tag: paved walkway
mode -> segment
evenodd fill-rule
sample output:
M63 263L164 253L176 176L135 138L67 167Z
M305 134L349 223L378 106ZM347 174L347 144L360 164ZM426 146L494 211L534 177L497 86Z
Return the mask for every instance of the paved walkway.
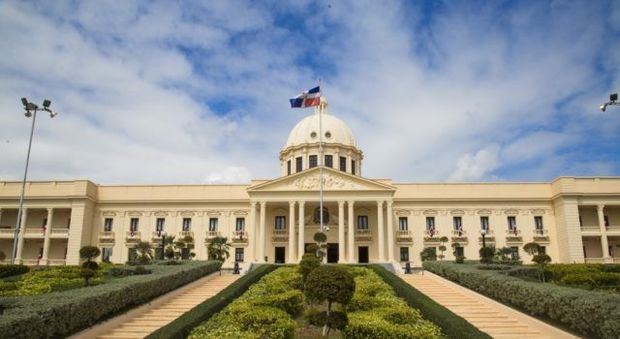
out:
M518 311L497 302L493 300L425 270L424 275L420 274L400 275L401 278L429 297L463 318L481 330L495 338L576 338L575 336Z
M213 296L239 278L239 275L214 273L210 275L171 292L133 310L76 334L73 338L95 338L118 339L143 338L163 326L169 323L205 300Z

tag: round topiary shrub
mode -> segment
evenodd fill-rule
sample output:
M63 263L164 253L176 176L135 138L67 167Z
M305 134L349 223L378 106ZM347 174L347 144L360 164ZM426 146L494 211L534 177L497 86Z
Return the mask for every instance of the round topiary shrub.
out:
M82 263L82 268L85 268L90 269L96 271L99 267L98 263L93 261L84 261L86 262Z
M299 265L299 272L302 277L302 283L305 283L309 274L321 265L320 259L313 253L305 253L302 258Z
M327 241L327 237L325 233L321 232L316 232L313 238L315 242L319 243L323 243Z
M80 276L83 278L84 278L86 286L89 286L90 279L94 277L96 274L97 273L93 270L88 268L82 268L80 272Z
M490 264L493 262L493 258L495 254L495 248L493 247L481 247L479 251L480 258L480 262L484 264Z

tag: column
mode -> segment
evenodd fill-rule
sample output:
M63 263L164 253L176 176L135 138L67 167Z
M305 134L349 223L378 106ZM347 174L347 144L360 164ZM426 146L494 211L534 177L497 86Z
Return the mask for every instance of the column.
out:
M53 208L48 208L47 224L44 236L44 240L43 253L41 263L43 265L47 265L48 263L48 259L50 243L50 237L52 225L54 211Z
M24 207L22 211L20 226L18 237L17 250L16 249L15 262L17 264L21 264L22 260L22 255L24 243L24 238L27 219L28 213L28 209Z
M344 226L345 228L344 221L344 201L339 201L338 204L338 242L339 256L338 263L346 263L345 256L345 233Z
M348 204L348 256L347 256L349 263L354 263L354 257L355 259L354 252L354 201L349 201Z
M383 211L383 201L377 201L377 215L378 225L377 223L378 231L378 260L381 262L385 262L385 251L384 234Z
M388 262L394 262L394 239L393 218L392 201L386 201L387 209L387 234L388 250L388 254L387 258Z
M258 237L259 245L259 259L258 257L259 262L264 262L265 250L265 231L266 209L266 202L261 200L260 205L260 221L259 239Z
M256 261L258 256L257 251L258 246L257 238L256 215L256 202L250 202L249 224L247 225L250 233L251 239L251 245L252 251L250 251L250 256L249 261ZM206 230L208 227L203 228ZM207 234L204 231L203 234Z
M298 248L297 250L298 258L300 261L305 253L305 239L304 210L304 206L305 202L303 201L299 201L299 213L298 217L299 223L299 229Z
M604 218L604 205L601 204L597 206L597 208L598 220L601 233L601 237L602 255L603 258L610 258L608 242L606 231L606 228Z
M287 263L291 264L296 262L295 249L295 201L289 201L289 224L288 228L289 228L288 251L288 258Z

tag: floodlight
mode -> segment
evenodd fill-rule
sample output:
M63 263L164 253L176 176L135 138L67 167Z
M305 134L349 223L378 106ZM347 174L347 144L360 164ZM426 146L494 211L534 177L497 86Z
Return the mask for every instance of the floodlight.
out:
M613 102L617 101L618 99L618 94L616 93L612 93L614 94L610 94L610 101Z
M49 99L45 99L43 102L43 107L45 108L49 108L50 104L51 106L51 101Z
M22 103L24 106L24 108L26 108L28 104L28 100L24 97L22 98L21 99Z
M26 110L24 114L25 116L29 118L32 117L32 112L30 110Z
M604 103L606 104L602 104L600 107L600 110L603 112L605 112L607 105L607 103Z
M48 110L48 111L50 114L50 118L53 118L58 115L58 112L52 111L53 110Z

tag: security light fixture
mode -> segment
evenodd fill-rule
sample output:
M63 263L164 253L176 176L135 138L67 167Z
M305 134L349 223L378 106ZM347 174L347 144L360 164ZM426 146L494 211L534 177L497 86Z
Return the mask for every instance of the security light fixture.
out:
M45 108L49 108L50 104L51 106L51 101L49 99L45 99L43 102L43 107Z
M618 94L616 93L611 93L609 97L609 102L604 103L599 106L601 107L599 107L601 111L605 112L607 107L609 106L616 105L620 105L620 103L616 102L618 101Z

